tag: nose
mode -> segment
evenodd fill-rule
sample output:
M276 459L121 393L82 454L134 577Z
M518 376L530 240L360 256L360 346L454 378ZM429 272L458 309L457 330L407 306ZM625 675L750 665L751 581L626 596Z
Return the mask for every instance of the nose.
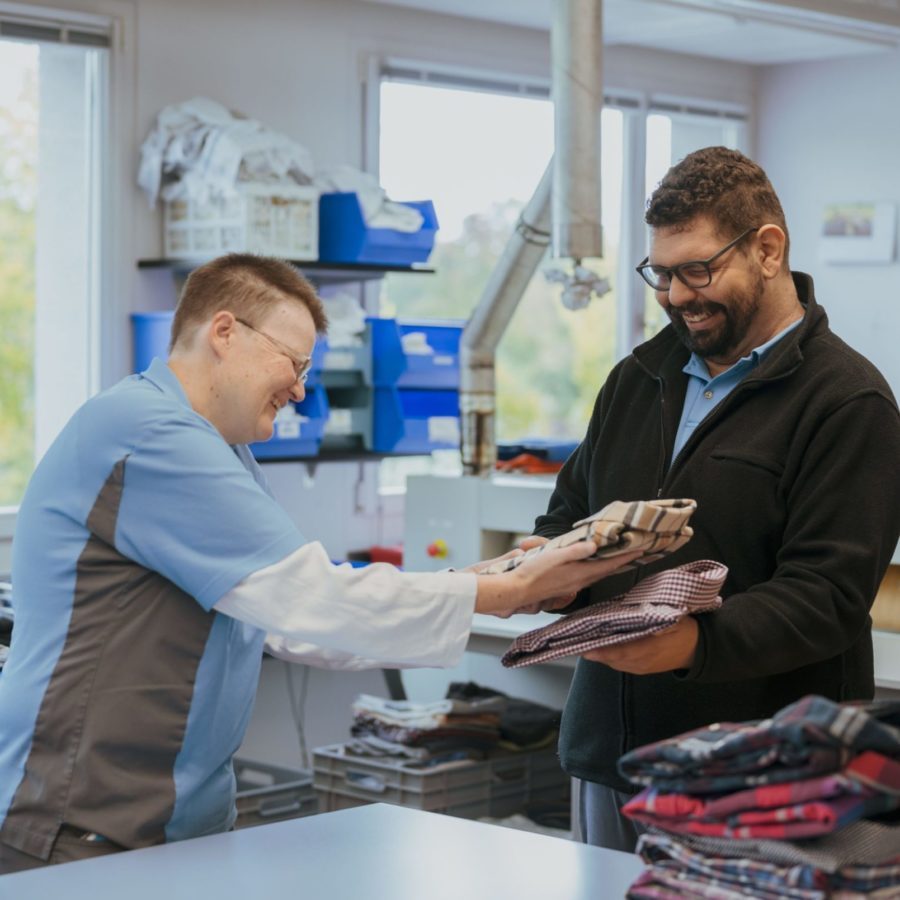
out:
M305 397L305 385L298 379L292 386L290 390L290 397L292 401L300 403Z
M678 306L689 301L696 299L698 291L686 285L677 277L673 277L668 291L657 291L657 297L661 305L665 307L666 305Z

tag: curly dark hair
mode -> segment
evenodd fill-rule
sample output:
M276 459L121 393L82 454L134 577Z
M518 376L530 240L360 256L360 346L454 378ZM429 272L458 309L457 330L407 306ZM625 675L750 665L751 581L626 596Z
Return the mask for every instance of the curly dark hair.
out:
M761 167L738 151L720 145L695 151L670 168L647 202L645 222L653 228L686 227L698 216L705 216L712 220L723 239L732 239L747 229L771 223L778 225L786 235L784 260L787 268L789 236L782 206L770 181Z

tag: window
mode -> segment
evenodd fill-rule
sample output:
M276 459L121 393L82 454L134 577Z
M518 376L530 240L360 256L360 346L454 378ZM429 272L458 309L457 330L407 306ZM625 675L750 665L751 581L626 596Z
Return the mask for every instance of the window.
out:
M50 23L12 18L0 5L0 240L4 249L0 259L0 369L4 373L0 390L0 506L17 506L35 464L72 412L97 388L94 328L96 327L101 141L105 96L108 34L94 21L59 25L62 14Z
M672 163L694 149L716 143L742 148L747 136L744 110L707 107L607 90L601 126L601 186L604 257L588 264L611 282L612 290L584 310L572 312L561 307L559 285L547 284L541 271L554 263L547 258L533 278L497 351L497 439L516 441L528 436L581 439L597 391L614 362L665 325L665 315L631 269L644 254L645 234L642 216L646 197ZM404 317L466 318L476 305L523 206L529 200L553 151L553 112L547 85L466 76L409 65L382 63L377 101L379 178L390 197L397 200L433 199L440 225L431 262L437 274L385 278L380 304L382 314ZM400 487L404 471L433 471L434 461L387 461L381 465L381 486ZM442 472L452 469L453 459L439 461Z
M438 274L387 278L381 302L381 313L403 317L467 318L477 303L521 211L533 193L553 152L553 109L548 97L506 92L383 79L380 97L380 181L392 198L401 200L430 198L435 202L440 228L431 261ZM547 257L533 278L497 351L497 432L500 440L517 440L525 436L581 437L598 385L614 361L615 299L613 292L593 301L589 309L573 312L561 306L559 285L548 283L541 272L554 262ZM622 113L615 109L604 109L602 127L604 259L590 261L591 267L614 281L618 239L622 153Z

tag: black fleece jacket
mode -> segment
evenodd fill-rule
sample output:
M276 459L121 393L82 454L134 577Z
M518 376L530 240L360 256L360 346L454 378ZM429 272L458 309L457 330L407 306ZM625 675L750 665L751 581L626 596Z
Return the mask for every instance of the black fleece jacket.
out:
M900 535L900 415L890 389L875 367L830 331L825 311L815 302L811 277L793 273L805 317L697 427L677 458L669 465L688 381L682 369L690 354L669 326L615 367L598 396L585 438L561 471L546 514L537 519L534 533L553 537L611 501L666 497L694 498L699 506L691 521L695 537L677 553L639 572L602 580L581 594L572 608L612 597L647 574L698 559L715 559L729 566L722 609L699 617L699 644L690 670L643 676L628 675L580 658L561 724L560 753L564 770L580 778L627 789L616 768L617 757L632 748L717 721L736 721L766 717L809 692L838 700L872 697L874 691L870 608Z

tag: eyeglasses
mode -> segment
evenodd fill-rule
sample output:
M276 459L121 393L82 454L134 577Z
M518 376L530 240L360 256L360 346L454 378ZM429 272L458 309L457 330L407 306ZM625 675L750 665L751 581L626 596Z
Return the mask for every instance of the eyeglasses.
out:
M636 268L637 272L651 288L657 291L668 291L671 287L673 276L690 288L700 288L708 286L712 280L712 263L752 233L757 232L762 225L748 229L707 259L689 261L670 267L649 264L648 256Z
M293 366L297 381L303 385L307 380L312 363L312 357L298 357L283 343L256 328L244 319L236 316L235 320L270 343L278 353L287 357Z

